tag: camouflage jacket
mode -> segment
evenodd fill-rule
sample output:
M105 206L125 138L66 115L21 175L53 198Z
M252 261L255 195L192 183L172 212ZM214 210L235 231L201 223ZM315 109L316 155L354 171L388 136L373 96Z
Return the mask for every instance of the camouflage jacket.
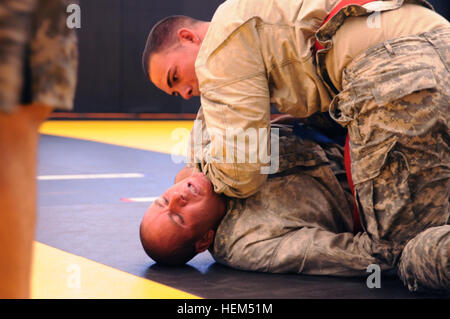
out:
M76 32L66 26L67 12L67 6L78 1L66 0L0 0L0 111L11 112L18 104L41 103L55 108L68 110L72 108L76 82L78 57Z
M287 126L280 133L279 172L270 176L259 192L246 199L229 198L227 213L217 229L214 243L210 250L215 259L221 263L238 269L278 273L291 272L307 274L347 276L364 275L368 266L375 263L384 269L390 268L372 256L372 242L366 233L352 234L353 223L352 219L353 199L349 190L344 168L342 147L332 144L321 146L314 142L296 137L291 134Z
M328 83L324 58L332 45L332 37L348 17L369 15L378 11L394 10L406 3L417 3L427 5L423 0L397 0L375 1L365 5L350 5L343 8L330 20L322 26L323 22L340 0L293 1L289 0L227 0L219 7L214 15L196 60L195 67L201 94L201 102L208 130L214 134L209 152L205 154L205 173L211 180L217 193L240 198L245 198L257 192L268 176L260 173L260 169L266 163L239 163L238 158L233 162L216 161L226 147L221 140L227 135L227 130L240 129L269 129L270 121L270 105L274 104L282 112L297 117L307 117L315 113L328 111L332 96ZM312 49L317 38L325 48L315 55ZM253 156L260 149L256 149L248 155Z

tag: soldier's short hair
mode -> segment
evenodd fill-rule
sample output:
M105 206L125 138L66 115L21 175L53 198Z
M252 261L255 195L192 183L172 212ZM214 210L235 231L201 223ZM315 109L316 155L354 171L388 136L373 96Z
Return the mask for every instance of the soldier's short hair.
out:
M140 240L143 248L147 255L157 263L157 264L171 266L176 266L183 265L193 258L197 253L195 250L195 239L182 243L177 246L172 247L170 251L163 251L158 247L157 243L153 242L151 238L144 233L142 224L141 223L140 232Z
M173 15L165 18L156 23L151 30L148 36L142 58L142 64L144 72L147 78L149 78L149 62L151 55L161 52L166 49L177 43L177 31L179 28L192 26L200 21L190 17L181 15Z

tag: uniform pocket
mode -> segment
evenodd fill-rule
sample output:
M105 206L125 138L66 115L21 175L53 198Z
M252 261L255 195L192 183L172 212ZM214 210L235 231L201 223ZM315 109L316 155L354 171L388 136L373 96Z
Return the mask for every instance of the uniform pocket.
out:
M376 102L380 106L384 106L391 102L404 97L417 91L428 89L432 89L437 86L437 82L431 68L413 68L403 67L405 68L400 68L378 75L372 86L371 90Z
M357 194L357 203L360 209L362 222L366 230L373 239L380 240L394 241L400 243L404 241L410 230L404 227L408 225L413 225L415 218L413 210L409 209L411 201L411 194L409 184L409 177L410 173L408 161L405 155L401 151L393 150L388 153L386 160L378 170L378 174L373 179L367 180L355 186Z
M398 126L412 117L408 110L409 102L405 97L419 91L436 88L437 82L432 69L423 65L399 65L401 61L396 61L396 64L386 65L375 70L369 74L355 78L349 83L347 91L353 92L347 101L339 101L335 109L345 112L351 143L352 173L355 184L361 183L376 176L386 161L387 155L393 148L403 127Z
M352 178L355 185L359 184L372 179L379 175L382 168L388 160L389 154L396 144L397 141L395 137L393 137L380 144L375 147L366 147L358 153L361 156L356 157L352 155Z

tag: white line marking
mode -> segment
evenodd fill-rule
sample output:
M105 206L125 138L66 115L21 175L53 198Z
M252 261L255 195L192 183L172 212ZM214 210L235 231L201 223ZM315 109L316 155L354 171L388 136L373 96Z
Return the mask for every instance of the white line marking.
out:
M121 199L121 201L128 202L151 202L155 201L158 197L141 197L137 198L125 198Z
M105 179L128 178L143 178L145 174L135 173L127 173L123 174L91 174L69 175L56 175L38 176L37 179L40 180L68 180L91 179Z

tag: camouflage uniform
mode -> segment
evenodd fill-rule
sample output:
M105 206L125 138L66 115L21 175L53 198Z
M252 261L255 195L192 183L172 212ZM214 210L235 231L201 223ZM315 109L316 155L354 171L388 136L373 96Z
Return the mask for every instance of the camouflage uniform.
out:
M265 164L261 162L241 164L237 159L233 162L217 161L225 148L232 147L225 138L228 130L264 129L268 132L270 125L270 104L275 105L279 111L301 118L308 117L315 113L328 111L333 95L339 93L329 85L326 61L327 53L334 47L333 37L341 26L345 26L346 20L356 17L366 26L366 18L378 12L384 14L401 9L404 3L421 9L417 12L428 11L426 2L419 0L397 0L375 1L362 6L358 5L350 5L345 7L326 23L322 24L341 0L292 1L288 0L228 0L220 5L213 17L204 38L195 63L195 69L201 94L201 102L207 127L212 137L212 145L206 156L205 173L213 183L215 191L233 197L246 198L257 192L268 176L260 173ZM393 19L383 33L390 34L389 30L395 29L391 39L406 35L430 31L430 27L437 27L433 21L424 29L416 30L411 22L399 24ZM384 36L380 36L361 48L356 55L384 40ZM317 38L325 48L314 54L312 49ZM438 27L449 24L441 17L436 15L441 22ZM248 155L256 155L257 149L249 150Z
M59 109L70 110L73 106L73 101L76 83L78 50L75 32L66 26L67 15L66 10L68 5L77 1L61 0L0 0L0 111L11 112L19 104L39 103Z
M349 190L343 165L343 153L341 147L333 144L322 147L314 142L291 136L280 136L280 173L271 175L259 192L246 199L228 198L228 211L217 230L214 243L211 251L215 259L219 262L238 269L277 273L292 272L315 275L330 275L345 276L364 275L369 264L379 264L384 270L390 267L373 256L372 242L367 233L352 234L352 217L353 200Z
M426 230L408 242L403 251L399 264L399 276L411 291L416 291L434 289L440 290L450 287L450 268L449 264L450 246L450 225L433 227Z
M442 260L448 260L444 277L438 276L439 271L435 271L433 279L426 280L419 285L432 287L449 288L448 249L449 227L437 228L448 223L450 214L449 205L450 173L449 124L450 86L449 68L450 64L450 28L404 37L384 42L363 53L347 66L343 75L343 89L332 102L330 113L335 120L348 128L350 137L350 149L352 161L352 174L364 229L380 247L376 255L390 265L396 266L404 246L408 247L402 259L401 275L405 282L411 282L407 269L436 267L434 262L425 267L421 259L431 249L430 242L448 244L432 254L443 253ZM420 233L431 227L436 227L415 238Z
M228 127L256 128L269 127L269 102L275 103L280 111L299 117L307 117L318 111L328 111L335 120L349 129L352 171L360 213L365 232L370 239L371 255L391 267L397 267L403 248L411 239L416 252L420 248L425 253L432 236L436 242L443 243L441 231L434 228L435 237L428 234L424 242L419 234L429 228L446 225L449 218L449 165L448 106L450 102L449 67L450 51L449 28L446 22L442 27L415 32L411 30L397 36L379 41L357 54L343 71L339 91L330 80L326 58L334 44L333 38L349 17L369 16L375 12L395 10L408 2L428 6L427 1L415 0L376 1L362 6L350 5L343 8L325 24L320 25L340 0L298 1L265 0L262 7L260 1L248 0L228 0L220 7L213 18L196 62L196 71L199 81L203 108L207 127L219 141ZM202 168L214 185L216 192L235 197L247 198L263 187L265 180L257 166L214 162L216 149L221 151L221 144L202 154L204 161ZM418 254L406 254L402 259L402 265L414 264ZM448 288L446 281L439 277L419 285L437 286L431 282L440 282L442 288ZM316 37L324 48L316 52L314 60L311 53ZM431 267L437 267L432 259L427 259ZM406 282L407 274L400 272Z
M316 275L334 275L343 276L366 275L367 265L378 264L383 270L394 268L393 262L386 262L386 256L392 256L392 250L387 241L381 243L368 232L352 234L352 218L353 198L350 193L343 164L342 149L336 145L321 145L292 136L289 126L277 125L280 130L279 151L279 173L270 176L259 192L246 199L228 198L228 210L216 233L214 244L210 250L218 262L238 269L279 273L288 272ZM411 290L418 290L423 287L438 289L448 286L448 268L449 228L432 228L425 237L421 234L409 242L404 251L399 266L399 276ZM191 132L190 155L187 165L203 171L205 167L204 153L208 151L210 142L203 115L200 107L194 128ZM313 122L315 129L330 129L327 123ZM407 233L420 233L414 229L407 229Z

